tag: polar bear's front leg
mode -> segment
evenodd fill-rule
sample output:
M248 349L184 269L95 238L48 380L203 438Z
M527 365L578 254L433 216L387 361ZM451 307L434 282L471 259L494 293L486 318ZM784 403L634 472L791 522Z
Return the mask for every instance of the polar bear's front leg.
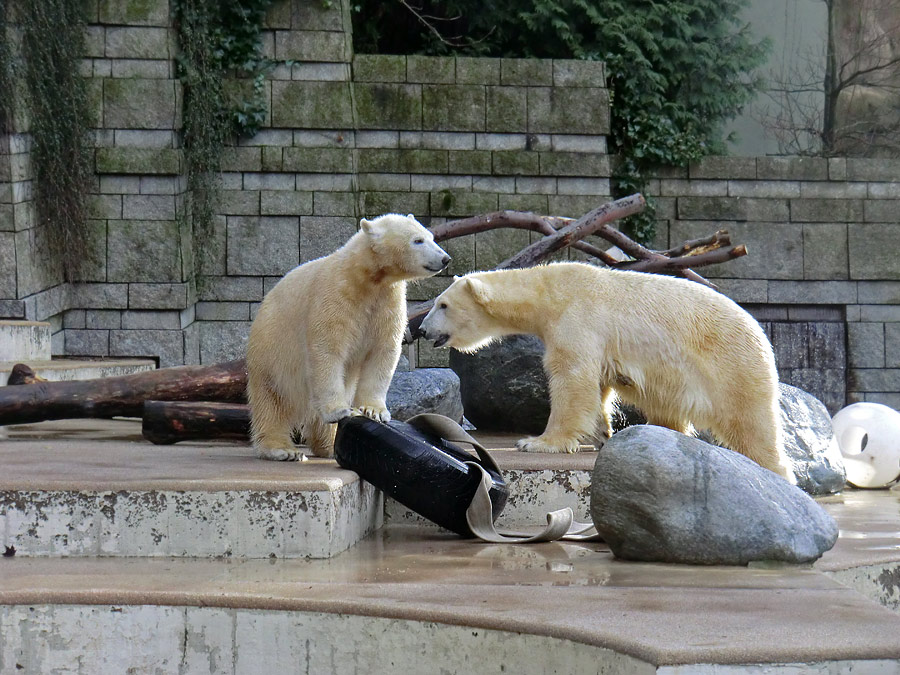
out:
M386 423L392 419L386 405L386 396L400 353L400 345L398 340L387 340L367 354L363 365L354 400L354 404L364 416Z
M546 429L539 437L522 439L516 444L519 450L529 452L558 453L573 453L578 451L581 440L591 436L596 429L598 419L602 414L599 381L599 374L589 367L583 367L577 364L573 370L570 364L560 361L565 358L561 356L553 357L548 350L547 367L551 371L550 379L551 412Z
M325 423L335 423L354 414L345 382L345 365L342 359L336 355L330 354L310 354L310 361L309 381L311 405L313 413L319 415Z

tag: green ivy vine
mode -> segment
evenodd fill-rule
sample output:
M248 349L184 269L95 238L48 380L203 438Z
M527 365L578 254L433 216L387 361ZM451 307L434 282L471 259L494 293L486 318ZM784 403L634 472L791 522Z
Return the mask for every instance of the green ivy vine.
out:
M43 0L39 2L3 0L4 38L9 30L17 34L16 51L8 44L3 48L2 65L3 91L12 93L18 90L17 81L21 78L29 130L32 138L31 155L36 222L47 229L50 256L61 264L65 281L77 280L82 264L91 258L87 229L87 203L93 170L89 131L91 124L86 82L78 71L84 52L85 19L82 3L69 0ZM4 116L8 129L15 113L12 95L5 105Z
M177 60L178 72L184 88L183 132L189 194L196 244L202 245L210 234L218 200L220 160L228 139L253 136L263 124L267 109L264 93L265 74L275 65L263 56L261 34L263 18L274 0L175 0L174 7L180 50Z

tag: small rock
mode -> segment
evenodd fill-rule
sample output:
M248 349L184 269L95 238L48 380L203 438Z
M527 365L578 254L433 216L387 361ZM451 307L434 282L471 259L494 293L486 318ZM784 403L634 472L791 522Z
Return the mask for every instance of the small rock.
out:
M438 413L459 422L463 419L463 407L460 395L460 381L456 374L448 368L429 368L409 371L396 370L387 394L387 405L393 419L404 421L420 413Z
M463 404L468 419L479 429L536 434L543 432L550 414L550 399L547 379L543 369L544 345L536 336L514 335L486 347L473 354L465 354L452 349L449 361L450 366L459 377Z
M846 481L845 465L832 426L831 417L824 403L807 392L780 382L780 403L783 431L783 447L792 463L798 486L809 494L816 495L834 493L843 489Z
M634 560L697 564L724 564L743 565L752 561L773 560L794 563L812 562L833 546L839 533L835 521L804 492L740 454L664 428L646 425L630 427L614 435L600 450L593 472L591 495L591 514L594 524L617 557Z

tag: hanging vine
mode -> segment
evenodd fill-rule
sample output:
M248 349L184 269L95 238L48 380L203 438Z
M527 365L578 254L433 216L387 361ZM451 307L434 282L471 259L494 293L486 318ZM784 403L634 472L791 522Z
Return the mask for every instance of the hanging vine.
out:
M264 77L273 64L262 55L261 31L264 15L274 0L175 0L174 7L179 41L178 72L184 87L184 142L188 185L194 229L195 249L199 250L210 234L217 209L219 182L219 168L223 150L229 137L253 136L263 123L267 111L264 93ZM236 75L239 79L229 88L227 75Z
M11 10L8 0L0 0L0 92L4 93L0 97L0 133L12 131L12 119L15 102L15 84L13 74L12 49L12 36L9 28L10 22L9 14Z
M23 77L30 130L32 136L31 159L33 170L34 200L37 223L47 228L50 255L61 263L65 280L76 280L82 263L89 258L89 243L87 237L87 200L92 172L89 137L90 115L85 79L79 74L79 65L84 53L85 18L81 3L64 0L43 0L39 2L12 2L4 0L4 15L15 30L21 31L21 54L13 54L7 44L2 77L9 78L4 91L16 92L14 75ZM14 113L8 102L3 113L8 125Z

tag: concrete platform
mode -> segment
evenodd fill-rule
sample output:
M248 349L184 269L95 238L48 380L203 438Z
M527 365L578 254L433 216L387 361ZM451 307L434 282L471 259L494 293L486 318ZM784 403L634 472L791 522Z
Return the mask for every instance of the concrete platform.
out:
M84 380L133 374L139 372L156 369L156 362L150 359L128 358L58 358L52 359L48 357L43 359L24 359L5 361L0 360L0 386L6 385L13 366L19 363L25 363L33 368L36 374L50 381L63 381Z
M79 663L81 672L142 672L152 664L161 672L398 673L481 672L564 673L900 673L900 614L839 582L840 574L864 565L881 565L900 576L900 494L883 491L836 497L829 505L843 528L840 545L813 566L745 567L697 567L616 561L603 544L552 543L529 546L479 544L425 528L387 527L331 560L28 559L15 557L0 561L0 672L13 672L14 664L40 668L25 672L47 672L53 663ZM875 527L858 527L868 514ZM895 582L890 591L896 599L900 586Z
M0 320L0 362L7 361L49 360L51 356L51 325L46 322L11 320Z

